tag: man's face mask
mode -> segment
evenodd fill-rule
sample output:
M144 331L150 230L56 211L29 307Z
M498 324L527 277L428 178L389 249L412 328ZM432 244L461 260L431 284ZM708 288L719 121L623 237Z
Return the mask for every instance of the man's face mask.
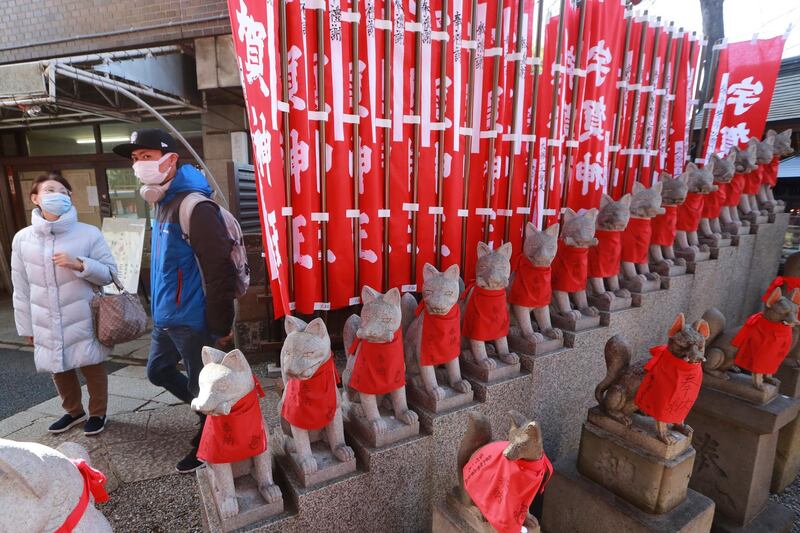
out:
M169 186L169 183L164 183L169 173L169 167L164 171L160 171L160 166L170 157L171 153L166 153L158 161L138 161L133 164L134 175L144 184L140 189L140 196L146 201L150 203L155 203L161 200L164 196Z

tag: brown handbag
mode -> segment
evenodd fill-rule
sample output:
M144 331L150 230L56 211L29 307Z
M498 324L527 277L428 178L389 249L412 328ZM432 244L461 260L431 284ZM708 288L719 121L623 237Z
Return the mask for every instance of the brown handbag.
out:
M146 331L148 318L145 311L137 295L127 292L115 273L111 277L120 294L108 294L98 293L91 302L95 334L101 344L109 347L137 339Z

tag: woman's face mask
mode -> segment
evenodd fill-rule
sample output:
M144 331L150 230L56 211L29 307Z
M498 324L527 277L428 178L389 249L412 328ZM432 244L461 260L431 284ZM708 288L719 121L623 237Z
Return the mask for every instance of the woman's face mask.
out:
M44 211L58 217L62 216L70 210L72 206L70 195L55 192L39 194L39 207Z

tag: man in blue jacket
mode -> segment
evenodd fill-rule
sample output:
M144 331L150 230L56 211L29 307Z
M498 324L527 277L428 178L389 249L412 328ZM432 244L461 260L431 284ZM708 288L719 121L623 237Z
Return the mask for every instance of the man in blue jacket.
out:
M132 133L131 142L113 147L114 153L132 160L134 173L142 184L140 195L155 206L155 218L152 223L151 256L151 299L153 324L152 340L147 366L148 379L154 384L163 387L188 405L199 394L198 377L203 365L201 355L203 346L224 342L229 338L234 319L234 303L236 284L236 270L230 256L232 244L216 203L210 201L197 204L190 215L189 235L203 237L187 240L180 227L179 206L188 193L197 192L211 198L212 190L204 176L193 165L178 165L177 142L166 132L159 129L145 129ZM205 465L196 455L204 419L201 415L201 428L191 441L192 450L175 467L180 473L189 473ZM179 360L183 362L186 374L177 369Z

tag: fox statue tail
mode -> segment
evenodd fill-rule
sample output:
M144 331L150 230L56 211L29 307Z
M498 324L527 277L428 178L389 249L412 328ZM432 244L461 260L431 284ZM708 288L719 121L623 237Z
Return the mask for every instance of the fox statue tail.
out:
M471 500L464 490L463 469L475 452L482 447L491 442L491 422L486 416L480 413L471 412L469 415L468 427L459 447L457 458L459 481L458 493L466 505L472 504Z
M595 388L595 397L599 405L602 405L606 391L622 373L629 367L632 355L632 349L628 343L622 335L618 334L610 338L607 342L604 350L606 367L607 371L606 376Z

